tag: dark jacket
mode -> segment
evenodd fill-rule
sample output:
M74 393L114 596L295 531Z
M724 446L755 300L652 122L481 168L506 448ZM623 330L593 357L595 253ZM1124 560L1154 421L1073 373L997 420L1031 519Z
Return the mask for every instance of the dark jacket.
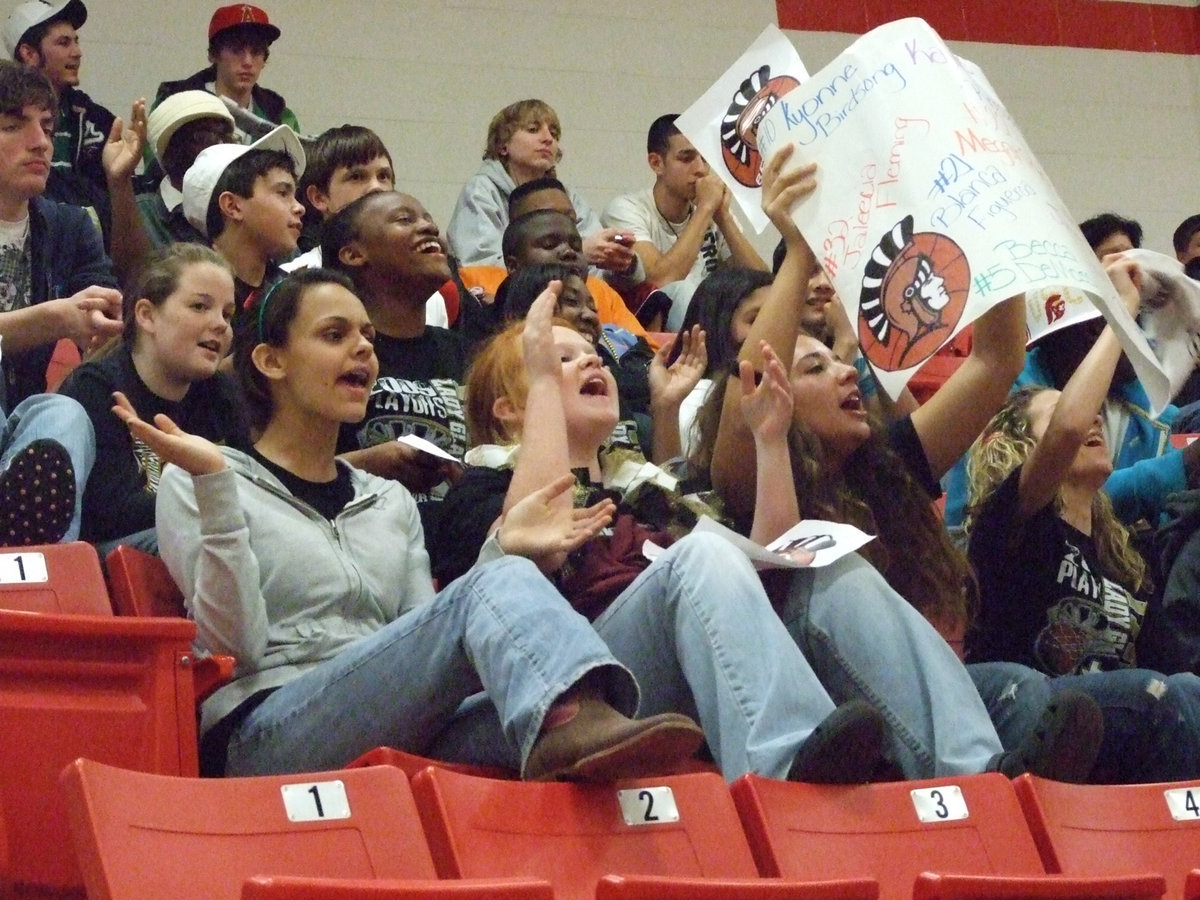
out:
M1155 536L1155 553L1150 562L1157 564L1157 576L1161 584L1160 602L1152 607L1138 642L1139 664L1169 674L1186 671L1200 674L1200 490L1187 490L1170 495L1166 501L1164 519Z
M188 90L207 90L206 85L215 81L215 64L184 79L160 83L154 103L155 107L169 96ZM277 93L256 84L252 90L253 102L266 114L266 118L277 124L283 124L282 118L286 105L284 98Z
M114 115L84 92L68 86L59 98L60 114L55 125L55 164L51 170L44 196L52 200L95 209L104 228L108 230L111 216L107 185L102 163L103 149L115 120ZM67 159L63 158L58 146L65 141L67 145Z
M89 286L117 287L117 281L103 247L101 237L87 213L78 207L37 197L30 201L31 291L29 306L55 299L68 297ZM55 345L50 343L21 353L3 353L2 363L4 378L0 398L4 410L10 411L24 398L46 390L45 373Z

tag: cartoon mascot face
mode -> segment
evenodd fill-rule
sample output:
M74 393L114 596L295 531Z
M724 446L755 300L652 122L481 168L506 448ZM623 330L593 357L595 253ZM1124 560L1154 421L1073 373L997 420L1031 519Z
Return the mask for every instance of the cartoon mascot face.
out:
M889 372L917 366L934 353L943 342L951 337L965 307L970 285L969 265L961 248L947 236L934 232L913 233L913 218L911 214L895 225L879 242L866 266L860 295L859 336L865 355L875 365Z
M769 66L763 65L741 83L721 123L721 140L722 158L728 170L739 183L748 187L758 187L761 182L761 158L758 150L757 129L763 118L780 98L799 84L796 79L785 75L771 78Z

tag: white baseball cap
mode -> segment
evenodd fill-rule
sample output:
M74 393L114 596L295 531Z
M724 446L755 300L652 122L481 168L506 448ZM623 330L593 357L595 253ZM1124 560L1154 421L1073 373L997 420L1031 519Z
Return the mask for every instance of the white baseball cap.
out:
M288 125L280 125L250 145L230 144L219 144L204 149L184 175L182 208L187 221L208 238L207 219L209 206L218 181L232 162L251 150L277 150L286 152L293 162L297 181L303 173L306 163L303 147L294 131Z
M63 0L57 3L50 0L29 0L16 7L5 22L2 31L3 40L8 54L11 58L16 59L16 50L25 34L32 28L49 20L59 18L65 19L76 29L80 28L87 19L87 10L82 0Z
M171 139L179 128L188 123L203 118L220 118L233 124L234 119L224 102L217 96L204 90L190 90L173 94L162 101L150 112L147 122L147 139L160 163Z

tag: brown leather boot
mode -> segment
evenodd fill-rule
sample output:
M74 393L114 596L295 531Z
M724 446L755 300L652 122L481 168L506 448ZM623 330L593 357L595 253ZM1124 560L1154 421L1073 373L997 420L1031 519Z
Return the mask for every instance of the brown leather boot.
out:
M689 717L680 714L668 713L642 719L630 719L602 700L590 697L558 701L552 713L555 719L543 729L526 760L523 776L526 780L604 781L668 773L680 761L694 754L703 740L703 732Z

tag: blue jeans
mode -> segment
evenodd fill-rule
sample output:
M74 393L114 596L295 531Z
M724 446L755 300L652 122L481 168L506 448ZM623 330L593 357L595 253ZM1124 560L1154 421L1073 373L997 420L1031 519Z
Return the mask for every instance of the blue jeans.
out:
M888 722L888 757L910 779L982 772L1003 746L967 670L944 640L912 606L888 586L879 572L853 553L824 568L797 571L779 616L831 696L838 703L857 697L872 703Z
M750 771L768 777L785 778L800 746L839 703L860 695L883 711L895 735L894 758L910 777L981 771L1002 747L969 676L943 639L860 558L854 555L822 570L803 570L795 576L785 620L781 622L744 554L720 537L694 533L676 542L641 574L592 624L616 658L633 673L642 689L642 715L677 711L698 718L716 762L728 781ZM486 734L489 709L476 703L437 742L439 757ZM806 640L797 642L784 625L793 625ZM485 760L497 766L510 762L501 756ZM805 627L812 627L811 649Z
M76 486L76 496L73 516L63 541L77 540L80 532L81 511L84 489L95 459L96 447L93 427L83 407L73 399L55 394L36 394L21 401L7 418L0 419L0 469L6 470L15 455L35 440L53 439L63 446L72 462Z
M702 726L714 758L727 781L749 772L769 777L785 778L799 747L836 705L775 614L756 574L743 553L720 537L695 533L676 542L654 562L596 619L593 626L617 659L632 671L642 689L642 714L678 711L695 717Z
M1104 714L1104 735L1092 781L1103 783L1142 783L1200 778L1200 679L1189 673L1167 676L1145 669L1131 669L1053 677L1014 663L983 663L967 666L1007 749L1018 745L1034 726L1048 703L1063 690L1078 690L1094 698Z
M609 702L631 716L638 706L638 688L631 674L615 660L584 618L576 614L530 561L511 556L479 567L447 586L437 596L273 692L245 718L229 740L226 773L233 776L335 769L375 746L387 745L419 753L425 752L456 713L459 704L482 686L498 712L503 736L523 763L540 732L543 717L556 698L590 672L598 670Z

